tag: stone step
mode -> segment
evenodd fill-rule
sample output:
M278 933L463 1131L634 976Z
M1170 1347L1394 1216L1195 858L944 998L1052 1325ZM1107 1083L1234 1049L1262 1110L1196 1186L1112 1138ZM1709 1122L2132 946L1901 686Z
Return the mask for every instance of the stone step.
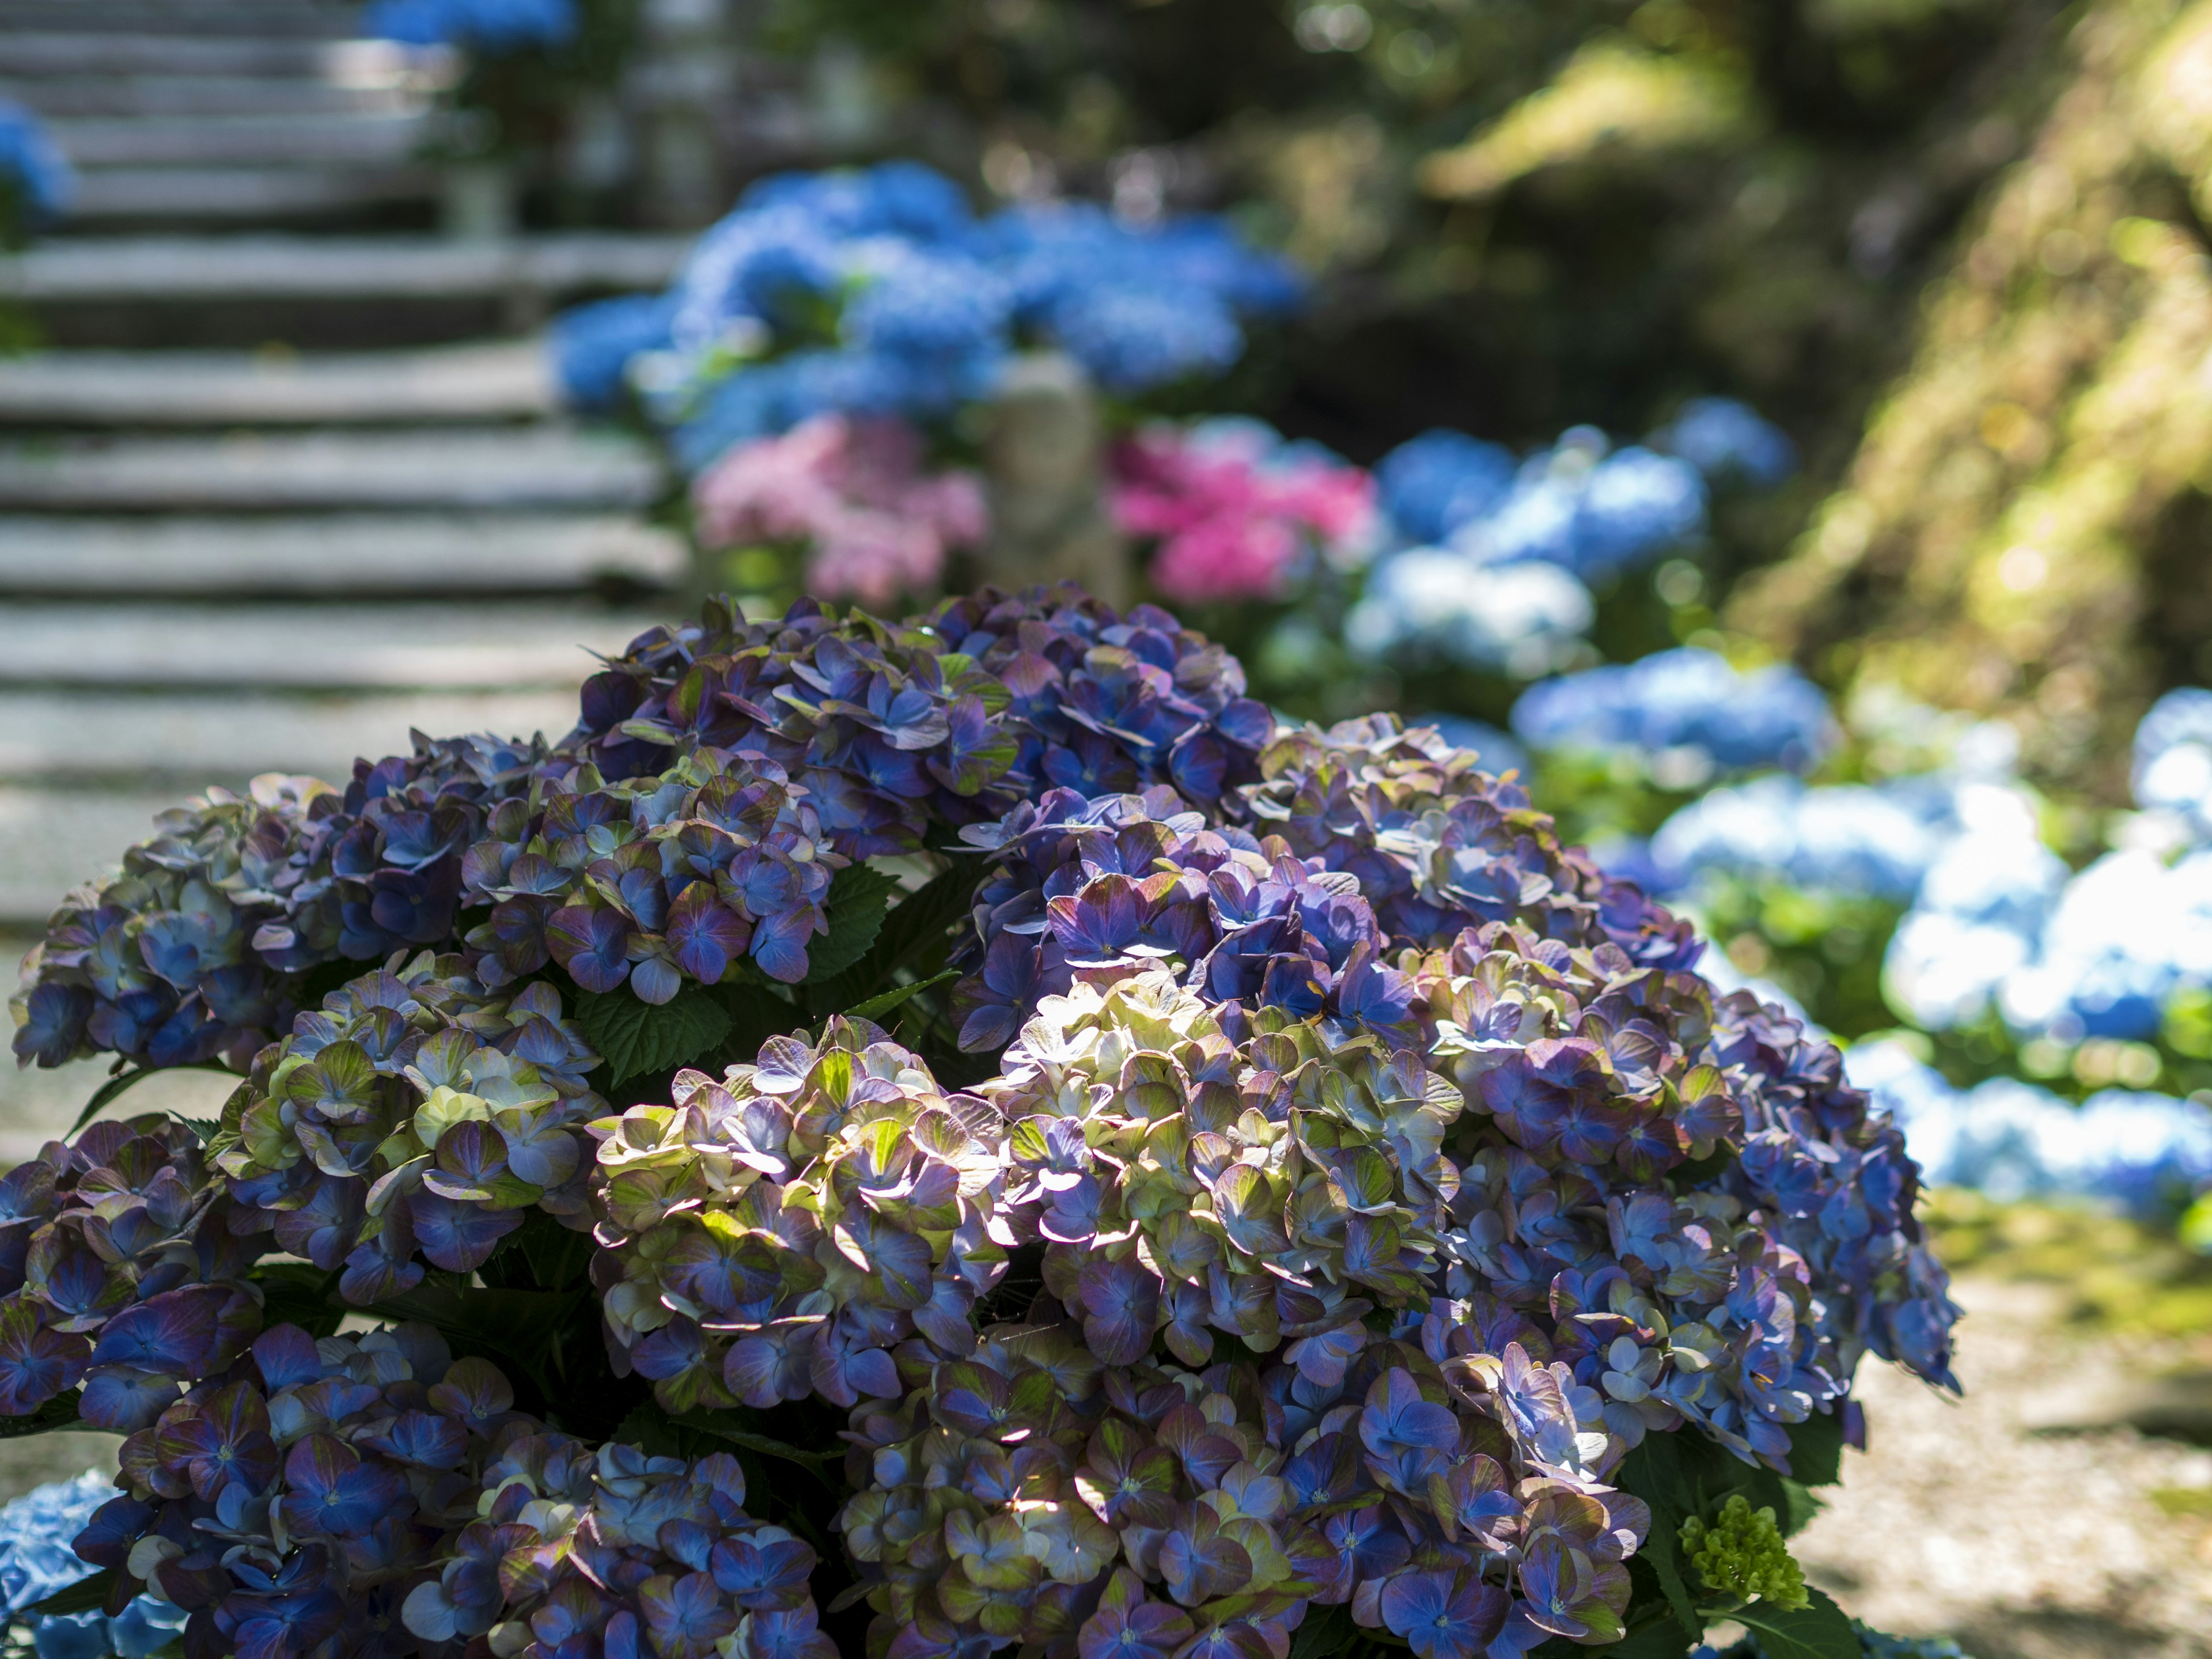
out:
M143 791L150 778L167 781L178 799L214 781L234 788L264 771L306 773L343 784L356 757L376 757L407 750L410 728L440 738L486 731L502 737L562 737L576 723L579 698L571 688L487 693L443 692L313 697L261 693L130 695L109 691L61 693L0 690L0 779L18 784L42 781L84 788L113 779Z
M110 221L184 222L294 220L348 215L393 203L426 201L439 191L439 173L428 164L362 167L126 167L81 169L68 217L75 223Z
M0 929L41 927L70 890L119 867L124 850L152 836L154 816L191 798L193 789L160 793L0 785Z
M406 351L353 354L61 351L0 359L0 423L76 426L203 426L510 420L553 415L559 403L544 346L535 340Z
M573 687L593 670L592 653L617 653L653 619L574 605L441 605L421 604L212 605L0 603L0 684L46 686L319 690L476 690Z
M54 119L46 123L52 139L65 156L80 169L124 167L150 168L204 167L249 163L285 168L333 164L396 164L414 159L439 133L440 121L428 112L354 113L326 112Z
M312 0L0 0L0 31L50 33L126 33L258 38L281 37L336 40L358 34L362 21L360 6L313 3Z
M514 430L383 431L75 439L0 443L0 508L104 512L300 510L356 507L500 509L641 507L656 500L663 487L662 465L650 447L624 434L550 426Z
M148 75L201 75L250 77L343 77L343 72L361 53L349 51L355 42L276 38L210 38L185 33L127 33L0 28L0 63L11 76Z
M168 517L119 520L0 516L0 594L30 596L282 594L307 596L454 592L515 594L570 592L615 582L650 588L678 588L690 572L689 549L674 533L625 517L386 514L246 519Z
M36 304L109 303L199 305L214 301L471 300L529 293L556 296L591 290L641 290L663 287L681 270L693 238L577 232L471 244L426 236L368 237L262 235L46 240L15 256L0 255L0 294Z
M77 76L27 78L9 75L7 62L0 59L0 97L19 104L50 121L76 118L229 116L340 115L355 112L404 113L426 107L426 96L402 76L343 84L324 79L104 74Z

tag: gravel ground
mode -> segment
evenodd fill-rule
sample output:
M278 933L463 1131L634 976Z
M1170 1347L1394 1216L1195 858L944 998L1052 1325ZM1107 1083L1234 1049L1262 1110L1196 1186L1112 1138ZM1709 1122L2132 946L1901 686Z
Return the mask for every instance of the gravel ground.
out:
M1869 1363L1859 1378L1870 1425L1869 1453L1847 1455L1844 1483L1827 1509L1793 1545L1811 1578L1874 1626L1902 1634L1950 1634L1978 1659L2212 1659L2212 1452L2119 1427L2063 1427L2112 1422L2122 1414L2142 1370L2185 1365L2191 1356L2182 1348L2087 1339L2059 1327L2057 1295L2048 1288L1966 1277L1955 1292L1968 1311L1958 1364L1966 1398L1953 1401L1889 1366Z

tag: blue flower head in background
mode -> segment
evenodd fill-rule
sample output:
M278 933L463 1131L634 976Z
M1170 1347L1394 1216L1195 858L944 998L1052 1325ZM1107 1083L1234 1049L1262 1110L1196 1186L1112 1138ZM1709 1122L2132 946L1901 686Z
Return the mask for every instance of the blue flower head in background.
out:
M493 56L564 44L577 33L580 19L575 0L376 0L367 13L366 27L371 35L412 46L451 46Z
M177 1639L185 1617L182 1609L151 1596L139 1596L112 1619L96 1610L74 1614L27 1615L25 1610L83 1579L96 1569L74 1552L72 1542L91 1522L95 1512L118 1495L113 1481L95 1470L73 1479L41 1486L0 1507L0 1605L10 1623L28 1630L40 1659L142 1659Z
M1515 734L1534 750L1632 754L1644 757L1656 782L1692 787L1715 774L1771 768L1809 771L1834 740L1834 726L1824 695L1794 670L1781 664L1741 673L1713 652L1687 647L1657 653L1631 664L1596 668L1534 686L1517 702L1511 716Z
M866 168L777 175L749 188L733 211L702 235L675 288L663 299L603 302L568 313L554 327L555 369L574 404L602 408L641 378L650 412L672 428L679 461L696 472L735 445L775 434L819 413L936 416L991 394L1006 354L1022 346L1055 346L1071 354L1106 388L1126 396L1229 368L1245 351L1247 320L1285 313L1303 298L1304 281L1285 260L1249 247L1224 220L1202 216L1135 226L1087 204L1021 207L978 222L953 182L919 163L900 161Z
M24 232L52 223L67 211L75 195L75 178L69 165L47 133L28 111L7 100L0 99L0 244L3 244L11 232Z
M1773 489L1787 480L1796 470L1798 458L1795 444L1787 435L1741 401L1723 398L1699 398L1685 405L1673 421L1651 435L1651 447L1686 460L1715 483L1733 482L1759 489Z

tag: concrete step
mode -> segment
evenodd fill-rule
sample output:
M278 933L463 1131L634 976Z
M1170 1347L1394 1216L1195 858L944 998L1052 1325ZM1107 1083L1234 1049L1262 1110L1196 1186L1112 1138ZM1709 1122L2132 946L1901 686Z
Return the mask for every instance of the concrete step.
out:
M0 31L46 33L127 33L256 38L343 39L357 35L362 21L360 6L313 3L313 0L0 0Z
M534 294L554 297L592 290L640 290L662 288L681 270L693 238L580 232L474 244L434 238L261 235L47 240L15 256L0 255L0 294L37 304L108 303L200 305L214 301L312 301L480 299Z
M77 118L49 120L46 128L57 147L78 168L131 167L154 168L206 167L245 164L287 168L329 165L396 164L413 160L437 135L441 123L429 112L354 113L325 112L314 113Z
M78 118L178 118L197 116L263 117L416 112L426 106L426 95L404 76L340 82L325 79L109 74L30 78L12 75L5 60L0 60L0 97L17 103L51 121Z
M41 925L71 889L119 867L124 850L153 835L155 814L181 803L198 791L111 793L87 789L0 786L0 928Z
M0 594L33 596L281 594L307 596L456 592L517 594L572 592L615 581L649 588L678 588L690 572L690 554L681 537L626 517L387 514L245 519L170 517L131 520L0 516Z
M501 509L643 507L663 489L662 464L650 447L624 434L550 426L515 430L388 431L80 439L0 444L0 508L105 512L303 510L356 507Z
M206 37L185 33L123 33L77 30L0 29L0 63L11 76L149 75L201 75L245 77L339 78L359 53L347 49L355 43L309 39Z
M492 421L539 417L556 412L558 400L545 350L539 341L517 341L410 351L355 354L57 351L0 360L0 423L133 427Z
M0 689L0 781L88 786L112 779L142 790L149 779L164 780L183 795L216 781L234 788L264 770L306 773L343 783L356 757L380 757L406 750L410 728L442 737L479 732L525 738L538 732L556 740L577 722L578 695L569 688L485 693L443 692L310 697L249 692L131 695L111 691L46 692Z
M439 173L428 164L341 167L106 167L81 169L68 217L75 224L115 221L252 222L335 217L398 203L428 201L439 192Z
M440 605L402 603L332 606L281 605L196 607L139 604L0 603L0 684L46 686L228 687L298 690L477 690L574 687L592 670L592 653L619 653L653 619L574 605Z

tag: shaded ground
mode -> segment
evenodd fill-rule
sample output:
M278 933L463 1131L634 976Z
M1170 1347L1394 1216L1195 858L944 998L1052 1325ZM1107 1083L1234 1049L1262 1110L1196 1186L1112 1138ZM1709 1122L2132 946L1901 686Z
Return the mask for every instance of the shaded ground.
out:
M1957 1294L1970 1313L1958 1366L1968 1395L1954 1401L1890 1367L1872 1363L1860 1375L1871 1431L1869 1453L1847 1455L1843 1488L1795 1546L1809 1577L1873 1626L1900 1633L1954 1635L1976 1659L2191 1659L2212 1655L2212 1450L2144 1435L2123 1423L2145 1396L2146 1375L2187 1364L2192 1355L2180 1341L2121 1336L2066 1320L2066 1293L2054 1287L1978 1274L1961 1279Z

